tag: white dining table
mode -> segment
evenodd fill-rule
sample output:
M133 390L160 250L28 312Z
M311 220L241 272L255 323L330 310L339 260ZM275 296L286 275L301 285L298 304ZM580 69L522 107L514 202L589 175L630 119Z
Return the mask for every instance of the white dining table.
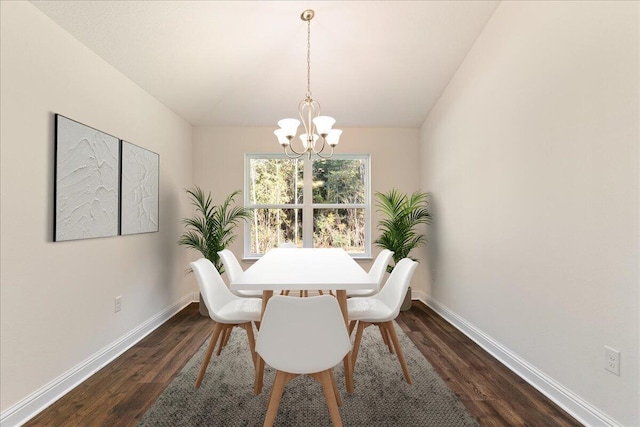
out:
M334 291L348 329L347 298L347 291L361 289L372 290L377 288L377 283L358 264L345 250L338 248L273 248L266 253L236 279L230 283L230 290L263 290L262 313L274 291L294 290L299 291ZM351 351L344 357L346 388L348 392L353 392L353 368L351 358ZM257 354L256 367L256 379L254 389L255 394L261 393L264 368L264 362Z

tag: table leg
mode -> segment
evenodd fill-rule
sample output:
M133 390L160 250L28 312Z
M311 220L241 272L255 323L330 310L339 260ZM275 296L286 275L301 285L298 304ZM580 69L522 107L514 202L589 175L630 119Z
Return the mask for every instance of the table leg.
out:
M254 394L258 395L261 393L263 385L264 367L264 360L256 353L255 375L254 388ZM262 303L261 320L265 310L265 309L269 299L273 296L273 290L264 290L263 293Z
M273 295L273 290L263 290L262 305L261 316L261 320L265 311L268 301ZM346 310L346 305L345 308Z
M344 364L344 368L346 387L347 392L352 393L354 389L353 376L353 372L352 355L350 350L346 355L343 360ZM349 324L347 306L347 291L343 289L336 291L336 298L338 302L345 321L345 325L348 330Z
M347 304L347 294L346 290L342 289L344 290L337 290L336 293L336 297L345 322L347 329L349 325L348 319Z

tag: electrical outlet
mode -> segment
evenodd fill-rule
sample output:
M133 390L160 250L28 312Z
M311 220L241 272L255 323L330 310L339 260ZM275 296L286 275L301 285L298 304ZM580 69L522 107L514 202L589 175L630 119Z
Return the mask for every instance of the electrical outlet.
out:
M605 369L619 376L620 374L620 352L605 345Z
M121 296L117 296L115 299L115 311L116 313L120 311L121 311L122 305L122 298Z

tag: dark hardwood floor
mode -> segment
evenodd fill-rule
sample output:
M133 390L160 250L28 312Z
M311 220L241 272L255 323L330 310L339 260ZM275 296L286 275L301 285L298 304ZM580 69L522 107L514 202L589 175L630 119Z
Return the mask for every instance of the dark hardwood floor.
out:
M582 425L530 385L520 378L428 307L421 303L414 301L411 310L400 313L397 321L404 331L464 404L481 426L578 426Z
M200 315L196 304L191 304L129 350L28 422L25 426L133 426L212 332L213 324L211 320ZM481 426L577 426L581 425L540 393L518 377L425 305L414 301L412 309L401 313L397 320L399 324L476 419Z

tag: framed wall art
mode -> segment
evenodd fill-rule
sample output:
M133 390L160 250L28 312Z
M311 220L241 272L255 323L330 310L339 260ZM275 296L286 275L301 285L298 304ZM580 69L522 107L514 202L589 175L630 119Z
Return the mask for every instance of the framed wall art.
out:
M62 241L102 237L117 236L119 227L119 184L120 146L118 138L58 114L55 114L55 160L54 241Z
M121 207L121 235L155 232L159 231L159 155L136 145L123 140L121 151L122 158L121 179Z

